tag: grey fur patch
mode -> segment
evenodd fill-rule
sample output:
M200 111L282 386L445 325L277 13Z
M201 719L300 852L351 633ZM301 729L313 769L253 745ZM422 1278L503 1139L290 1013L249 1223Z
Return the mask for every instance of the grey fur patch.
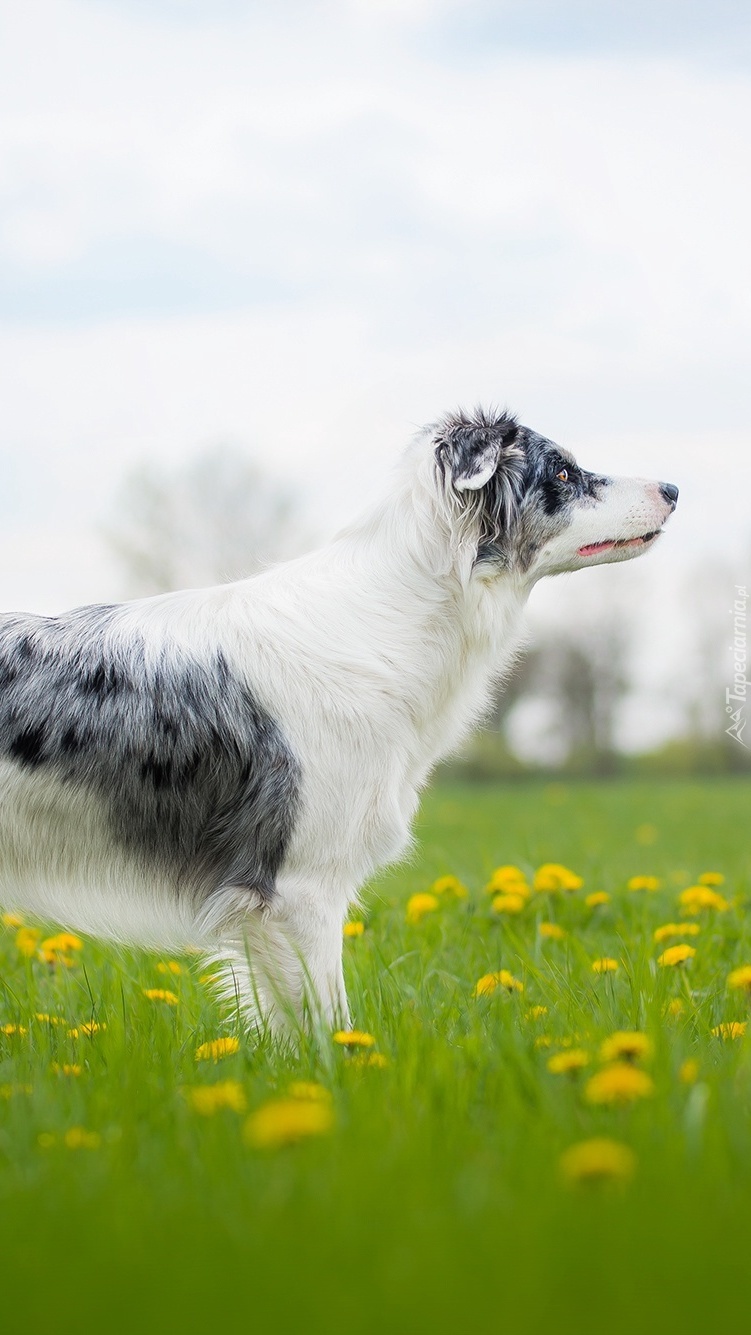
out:
M45 768L64 783L85 786L105 804L112 837L146 866L157 863L177 887L203 896L223 886L245 887L269 898L291 835L299 801L300 767L278 726L231 671L221 653L205 664L170 645L147 655L142 637L117 633L118 608L93 606L53 618L8 616L0 618L0 753L29 770Z
M520 426L519 439L526 461L523 496L519 507L516 526L512 531L516 560L520 569L527 570L543 545L569 525L577 507L595 505L602 497L602 493L609 484L609 479L581 468L570 452L528 428ZM565 469L568 479L562 482L558 476Z

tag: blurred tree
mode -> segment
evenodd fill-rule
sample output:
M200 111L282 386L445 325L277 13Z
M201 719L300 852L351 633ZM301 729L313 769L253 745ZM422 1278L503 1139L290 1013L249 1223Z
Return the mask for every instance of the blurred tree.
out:
M601 619L596 627L581 625L547 634L538 643L522 668L522 678L513 694L512 708L521 700L538 702L544 708L551 755L562 756L567 767L602 773L612 772L616 767L618 714L631 685L628 667L628 631L623 622L613 617Z
M290 490L263 475L243 453L224 445L203 451L184 466L169 470L144 463L126 476L115 499L115 518L103 535L124 573L128 594L136 596L219 583L251 575L268 564L298 554L304 546L299 501Z
M663 594L680 610L668 623L668 634L649 612L649 588L630 577L628 585L597 598L591 587L586 605L567 600L559 605L556 625L538 628L532 650L520 659L506 686L499 693L483 736L467 750L466 771L483 778L515 773L519 765L578 774L607 774L617 771L671 774L748 773L751 768L751 746L741 746L726 736L725 690L732 674L729 646L732 634L731 605L737 584L742 583L750 563L741 561L736 569L724 561L703 559L668 583ZM638 751L630 734L632 721L640 716L638 739L644 731L644 716L660 723L663 710L668 710L670 731L649 750ZM649 644L656 657L645 674L644 646Z
M612 772L616 767L616 731L620 707L629 690L630 682L627 666L627 640L622 628L616 621L601 627L598 634L581 640L573 637L556 648L552 653L549 668L549 689L557 701L556 726L570 760L599 773Z

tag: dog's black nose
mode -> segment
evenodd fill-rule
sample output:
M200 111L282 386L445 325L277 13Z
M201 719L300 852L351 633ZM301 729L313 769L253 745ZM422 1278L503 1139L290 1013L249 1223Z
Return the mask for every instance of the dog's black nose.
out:
M673 484L661 483L660 490L663 497L671 506L674 509L677 503L679 492L678 487Z

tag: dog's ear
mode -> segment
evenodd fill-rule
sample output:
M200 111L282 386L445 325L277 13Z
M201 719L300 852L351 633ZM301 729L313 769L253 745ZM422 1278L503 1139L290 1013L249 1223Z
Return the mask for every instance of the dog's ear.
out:
M467 442L462 442L462 447L456 451L452 466L452 479L456 490L478 490L488 482L498 467L502 445L501 440L489 438L489 432L475 430Z
M493 418L479 409L471 419L461 412L442 421L436 435L436 461L442 469L449 472L454 488L458 491L476 491L486 485L498 469L503 449L515 439L517 432L516 421L505 414Z

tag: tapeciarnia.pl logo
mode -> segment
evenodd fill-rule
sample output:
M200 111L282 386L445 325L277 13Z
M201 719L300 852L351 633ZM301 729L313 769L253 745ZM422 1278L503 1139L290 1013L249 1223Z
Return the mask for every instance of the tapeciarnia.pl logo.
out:
M732 685L725 690L726 712L730 717L730 726L725 730L727 734L746 747L743 735L747 723L746 712L749 684L747 674L747 615L748 593L745 585L736 585L734 602L730 610L733 621L733 641L730 646L733 666L733 676Z

